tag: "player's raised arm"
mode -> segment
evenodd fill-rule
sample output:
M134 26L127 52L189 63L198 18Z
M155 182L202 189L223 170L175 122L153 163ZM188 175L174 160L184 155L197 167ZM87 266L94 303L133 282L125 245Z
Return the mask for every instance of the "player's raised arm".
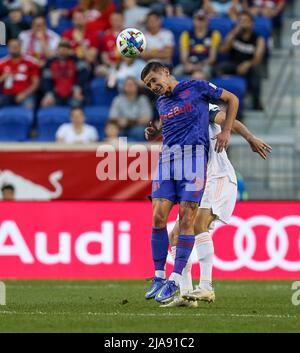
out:
M223 90L220 99L224 101L224 102L228 104L228 107L224 124L222 132L216 136L216 140L217 139L215 148L216 152L222 152L223 149L226 148L229 143L231 131L235 120L237 115L239 104L239 100L235 95L228 91L224 89Z
M259 154L263 159L267 159L267 154L271 152L272 151L272 147L261 139L256 137L244 124L237 120L235 120L233 126L232 130L242 136L249 144L253 152L255 152ZM222 126L225 122L226 118L225 112L221 111L219 111L215 117L214 122Z

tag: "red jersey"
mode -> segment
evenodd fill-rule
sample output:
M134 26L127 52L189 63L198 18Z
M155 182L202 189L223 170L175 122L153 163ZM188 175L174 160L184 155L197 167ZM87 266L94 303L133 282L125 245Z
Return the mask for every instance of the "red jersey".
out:
M63 38L65 38L69 40L71 44L72 50L73 48L74 53L77 57L82 58L85 56L85 50L88 48L97 48L98 46L98 40L96 35L88 31L85 31L83 41L77 41L74 37L74 32L75 28L67 30L63 34Z
M34 58L28 56L24 56L16 60L8 56L0 60L0 77L5 73L10 74L6 80L2 84L3 91L4 95L16 95L22 92L30 87L34 77L40 77L40 70L39 66L37 62Z
M100 51L107 52L109 56L110 61L113 63L117 63L120 59L120 55L117 49L116 44L117 35L108 29L101 38L100 41Z

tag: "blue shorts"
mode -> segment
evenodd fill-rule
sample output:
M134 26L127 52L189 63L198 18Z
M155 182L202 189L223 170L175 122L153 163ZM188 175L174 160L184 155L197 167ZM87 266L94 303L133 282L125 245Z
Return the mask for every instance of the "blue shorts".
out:
M207 163L208 157L206 152L198 165L201 169L195 167L196 165L196 156L191 157L190 162L195 172L188 171L184 171L184 165L174 159L168 163L163 162L161 157L159 160L158 168L156 176L152 183L152 199L157 198L161 198L169 200L174 203L185 201L200 203L201 201L205 187Z

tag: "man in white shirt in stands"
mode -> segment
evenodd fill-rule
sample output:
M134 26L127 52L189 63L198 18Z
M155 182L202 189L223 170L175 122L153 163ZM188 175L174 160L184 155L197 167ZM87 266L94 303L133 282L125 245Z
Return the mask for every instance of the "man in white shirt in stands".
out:
M61 125L58 129L56 133L56 141L62 143L70 143L68 144L77 143L88 143L97 142L99 139L98 133L95 127L91 126L92 125L85 124L85 117L84 113L82 109L78 107L72 109L71 114L71 123L65 123Z

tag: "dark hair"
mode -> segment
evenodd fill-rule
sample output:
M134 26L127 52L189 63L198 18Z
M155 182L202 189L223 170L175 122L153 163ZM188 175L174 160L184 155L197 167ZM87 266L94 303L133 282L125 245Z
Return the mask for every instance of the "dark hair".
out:
M165 70L169 71L169 68L161 63L156 61L151 61L153 62L149 62L144 68L141 73L141 80L144 81L145 77L152 71L156 72L162 70L166 69Z
M161 18L161 16L159 12L157 11L151 11L147 14L146 18L146 22L149 18L149 17L154 16L158 18Z
M248 17L253 23L254 19L253 16L249 11L243 10L245 11L241 11L239 14L239 18L240 17L244 15Z
M5 190L9 190L13 192L15 191L15 187L11 184L3 184L1 188L1 192L4 192Z
M44 18L43 19L46 23L45 16L43 14L39 13L35 15L32 19L32 24L36 19L40 18Z
M84 111L82 107L80 106L74 105L76 106L72 106L70 111L70 115L72 115L73 112L77 110L80 110L84 115Z

